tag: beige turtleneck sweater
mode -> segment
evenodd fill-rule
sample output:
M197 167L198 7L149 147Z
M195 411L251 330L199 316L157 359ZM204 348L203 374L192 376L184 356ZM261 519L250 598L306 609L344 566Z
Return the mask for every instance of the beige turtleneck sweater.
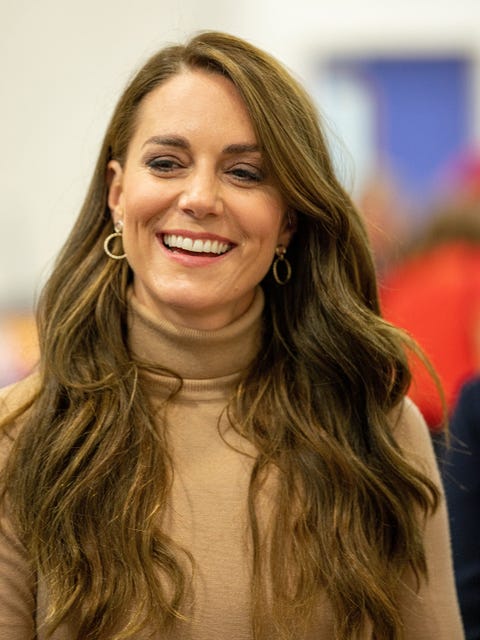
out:
M174 464L174 480L171 498L171 507L165 515L165 527L171 538L193 555L195 566L192 588L193 594L186 606L187 621L179 623L173 634L157 633L155 640L251 640L250 603L250 564L247 508L247 492L254 451L251 445L228 428L222 412L242 372L251 361L258 347L263 297L260 289L252 306L244 316L226 328L212 332L182 329L157 319L132 296L130 300L130 345L133 352L142 359L161 364L182 377L184 385L168 412L168 433ZM459 640L463 638L454 588L445 507L444 503L426 526L426 546L430 577L428 586L424 585L418 595L407 589L400 593L398 604L405 618L405 640ZM48 600L41 579L37 588L22 544L5 514L2 521L4 529L0 534L0 640L47 640L43 626ZM398 441L439 482L438 475L428 433L422 418L410 403L397 430ZM320 596L311 631L300 640L332 640L331 610ZM161 402L175 381L165 375L149 373L144 375L153 404ZM22 401L36 381L31 379L5 390L0 398L0 413ZM54 633L51 640L71 640L72 630L66 623ZM138 635L135 640L144 640L145 635Z

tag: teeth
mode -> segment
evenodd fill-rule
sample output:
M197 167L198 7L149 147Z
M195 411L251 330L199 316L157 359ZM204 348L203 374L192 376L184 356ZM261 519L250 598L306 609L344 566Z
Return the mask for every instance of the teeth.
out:
M190 238L172 234L165 234L163 237L163 241L165 245L171 248L177 248L192 252L203 253L211 253L220 255L228 251L230 245L227 243L218 242L217 240L212 241L208 239L204 240L197 239L193 240Z

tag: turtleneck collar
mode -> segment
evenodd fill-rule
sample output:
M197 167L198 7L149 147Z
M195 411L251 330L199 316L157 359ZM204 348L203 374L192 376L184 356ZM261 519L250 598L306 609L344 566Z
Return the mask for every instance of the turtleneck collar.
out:
M165 319L160 319L138 300L131 290L129 297L129 342L132 353L141 360L150 362L174 372L184 380L203 380L219 378L239 373L248 366L258 351L261 331L261 317L264 305L263 289L257 287L256 294L250 307L241 317L225 327L214 331L188 329L174 325Z

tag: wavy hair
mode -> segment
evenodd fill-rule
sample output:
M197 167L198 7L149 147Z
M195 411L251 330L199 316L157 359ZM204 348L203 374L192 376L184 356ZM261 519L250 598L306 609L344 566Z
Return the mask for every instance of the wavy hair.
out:
M405 570L411 569L420 581L427 572L419 516L437 508L438 495L434 485L406 461L392 436L392 411L399 406L410 382L403 334L381 320L373 264L363 225L348 195L336 179L315 108L300 84L272 57L248 43L225 33L201 32L184 46L168 46L152 57L135 76L120 99L108 127L85 203L40 298L37 316L41 349L39 390L24 409L23 424L5 472L9 501L36 569L43 575L50 595L49 630L74 616L78 623L75 640L125 640L146 627L170 628L180 614L187 579L174 544L161 530L159 518L168 500L173 475L168 443L156 425L138 374L142 363L134 362L127 346L127 289L133 275L125 261L108 260L102 244L112 225L107 202L107 164L113 158L123 164L135 126L139 105L148 93L182 70L199 69L229 77L244 99L268 167L298 222L288 255L295 277L289 285L279 288L268 274L262 283L266 299L262 347L227 410L234 427L257 446L258 453L250 480L249 507L253 552L253 637L264 640L263 613L269 611L279 638L293 639L300 623L310 616L321 589L326 593L334 611L335 639L353 640L371 623L374 637L384 640L402 638L402 623L395 598ZM278 480L272 526L263 531L258 514L258 500L265 477L274 469Z

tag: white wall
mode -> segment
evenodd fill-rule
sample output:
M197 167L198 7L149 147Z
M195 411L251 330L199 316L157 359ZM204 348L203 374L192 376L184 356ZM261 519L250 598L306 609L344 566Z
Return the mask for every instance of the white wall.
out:
M119 93L134 69L152 52L167 42L181 40L198 29L223 29L247 38L278 56L312 89L317 78L319 61L333 52L416 51L467 51L480 61L480 2L476 0L352 0L292 0L284 3L277 0L175 0L74 0L0 0L0 308L15 304L30 305L80 207L106 123ZM473 87L477 101L477 133L480 141L480 62Z

